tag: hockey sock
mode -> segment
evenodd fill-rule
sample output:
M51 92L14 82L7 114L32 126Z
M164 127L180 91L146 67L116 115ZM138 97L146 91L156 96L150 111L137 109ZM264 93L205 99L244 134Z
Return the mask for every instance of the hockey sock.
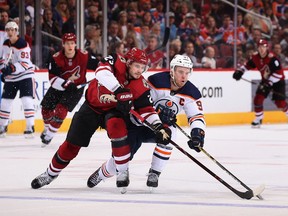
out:
M164 168L166 165L171 155L173 147L169 145L157 144L154 150L154 152L152 158L151 169L155 170L156 171L161 173Z
M34 99L31 97L22 97L21 99L23 106L24 110L24 114L26 121L26 127L28 128L32 128L30 127L34 126L35 113L34 104Z
M125 121L121 118L113 117L109 119L108 119L106 123L106 128L108 135L111 140L112 148L112 153L114 157L117 171L121 172L127 170L128 168L130 157L130 147L127 142L127 131Z

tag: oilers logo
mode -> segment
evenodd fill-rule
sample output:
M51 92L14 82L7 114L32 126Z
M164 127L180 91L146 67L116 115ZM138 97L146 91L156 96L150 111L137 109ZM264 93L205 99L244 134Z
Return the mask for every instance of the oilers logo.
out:
M179 108L175 102L171 100L167 99L163 98L165 99L162 99L158 100L155 104L156 109L159 104L160 104L164 106L170 108L168 109L174 110L172 111L176 114L178 114L179 110Z

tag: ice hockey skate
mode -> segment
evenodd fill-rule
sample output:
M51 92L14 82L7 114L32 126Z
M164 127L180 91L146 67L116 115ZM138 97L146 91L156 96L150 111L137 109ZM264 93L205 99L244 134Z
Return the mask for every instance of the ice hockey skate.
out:
M34 138L34 133L35 131L34 126L30 126L32 127L27 127L25 131L24 132L25 139L26 138L30 139L28 138Z
M48 135L43 132L45 131L43 131L40 136L42 143L41 147L43 148L50 144L51 140L52 142L53 137L51 137Z
M100 178L99 174L100 170L101 167L100 167L92 174L91 174L87 181L87 186L90 188L92 188L99 184L99 183L104 179Z
M125 171L117 173L117 176L116 185L119 189L120 187L120 192L123 194L127 192L127 188L130 182L129 177L129 172L130 171L126 170Z
M6 133L8 129L8 127L6 126L0 126L0 138L2 138L6 137Z
M53 176L49 175L47 171L46 171L34 179L31 183L31 187L34 189L37 189L42 187L46 185L49 185L53 180L57 178L57 176Z
M154 188L158 187L158 181L160 173L161 172L158 172L152 169L150 169L148 174L147 174L148 176L146 184L149 187Z
M262 119L255 119L251 124L252 128L260 128L262 124Z

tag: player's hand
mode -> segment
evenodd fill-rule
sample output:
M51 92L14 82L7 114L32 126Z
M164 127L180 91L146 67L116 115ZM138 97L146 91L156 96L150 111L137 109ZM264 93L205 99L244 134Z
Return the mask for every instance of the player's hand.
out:
M171 137L172 132L171 132L170 128L166 125L164 125L160 123L154 125L156 138L156 143L164 144L165 145L169 144Z
M236 69L234 73L233 74L233 78L238 81L239 81L244 73L242 70Z
M201 147L201 149L204 145L204 140L205 134L204 130L203 130L199 128L193 128L191 132L191 140L188 141L188 145L192 150L193 148L196 152L200 152L201 151L199 147Z
M271 86L267 81L262 81L259 85L257 91L257 93L259 93L265 96L266 98L270 92L272 88L272 84Z
M167 124L168 126L172 126L171 125L175 127L175 124L177 120L176 118L176 114L173 111L173 110L163 105L159 104L156 109L157 113L158 113L159 117L163 124Z
M132 102L133 96L129 89L119 87L114 93L115 97L116 97L117 103L116 109L120 111L124 114L128 114L132 106Z
M10 75L14 72L16 71L16 70L15 66L11 63L7 63L9 64L7 65L3 68L2 67L1 71L4 77Z
M67 91L73 91L77 90L77 85L76 87L75 83L70 80L66 80L62 83L62 87Z

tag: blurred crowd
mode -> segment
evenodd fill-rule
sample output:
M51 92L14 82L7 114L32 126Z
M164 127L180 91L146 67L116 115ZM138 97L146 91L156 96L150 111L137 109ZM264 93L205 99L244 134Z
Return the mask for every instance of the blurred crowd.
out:
M261 37L269 41L270 50L276 54L285 69L288 65L288 2L284 0L238 0L238 5L247 10L238 9L236 21L233 7L219 0L170 0L170 10L166 13L166 0L107 0L108 10L108 26L103 26L103 18L101 0L84 0L85 12L85 49L98 58L103 57L102 29L107 27L108 53L117 52L123 54L132 47L137 47L148 52L162 44L166 25L165 20L167 15L170 29L169 48L169 60L176 54L185 54L191 58L195 68L234 68L233 47L236 42L237 48L237 66L243 65L255 51L257 42ZM65 33L70 32L75 33L76 13L76 0L41 0L42 31L48 34L42 34L42 47L43 63L47 57L62 48L60 37ZM19 0L1 0L0 5L0 30L4 32L4 27L9 19L19 20ZM35 46L33 38L35 13L34 0L25 0L25 38L31 47ZM150 54L151 68L158 68L167 67L167 53L163 50L159 50ZM234 22L237 22L236 38L234 38ZM45 67L45 63L39 67Z

